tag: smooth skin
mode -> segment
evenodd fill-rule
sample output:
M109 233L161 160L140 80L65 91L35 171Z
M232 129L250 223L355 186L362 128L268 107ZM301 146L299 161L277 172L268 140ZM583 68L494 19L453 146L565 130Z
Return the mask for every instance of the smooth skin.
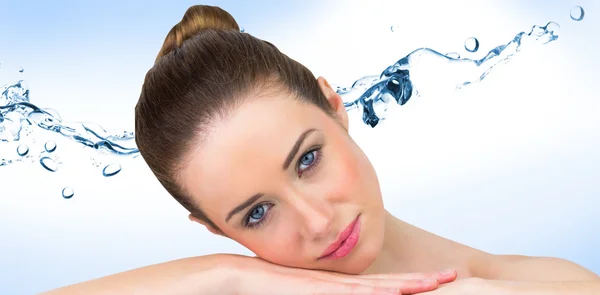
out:
M233 239L255 253L258 257L219 254L180 260L147 267L61 289L46 294L227 294L417 294L527 294L574 294L600 294L600 277L578 265L561 259L494 255L454 242L411 225L391 215L384 209L378 180L370 161L348 134L348 117L341 98L323 78L319 76L318 83L335 112L332 117L313 105L301 102L285 91L271 89L249 93L242 104L215 122L206 138L192 149L177 179L218 228L213 227L191 216L191 220L206 226L212 233ZM339 233L360 214L361 234L357 245L348 256L337 260L319 259L323 252L336 238ZM443 273L444 269L456 270Z

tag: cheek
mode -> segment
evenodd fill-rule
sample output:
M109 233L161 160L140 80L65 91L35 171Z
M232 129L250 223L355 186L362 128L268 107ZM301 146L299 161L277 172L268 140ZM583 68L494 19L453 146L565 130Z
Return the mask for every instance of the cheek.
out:
M333 142L325 157L329 157L327 165L327 175L324 180L329 194L338 196L338 198L350 199L354 199L354 197L363 195L370 184L370 177L366 177L371 168L358 148L353 146L353 143L343 139L338 139L337 142Z
M298 238L297 231L297 227L292 223L277 220L276 225L273 229L263 230L264 236L257 235L246 241L237 241L241 244L263 259L272 263L289 266L300 266L303 262L301 258L302 256L301 242Z

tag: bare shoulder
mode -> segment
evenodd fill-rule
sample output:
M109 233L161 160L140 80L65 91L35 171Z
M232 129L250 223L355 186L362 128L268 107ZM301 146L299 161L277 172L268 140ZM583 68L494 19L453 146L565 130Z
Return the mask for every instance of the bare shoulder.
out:
M583 267L573 262L564 259L551 257L538 257L519 255L492 255L490 254L473 257L469 264L470 273L475 277L497 280L521 280L544 281L579 280L600 280L598 275Z
M403 222L401 223L404 241L411 241L399 249L403 252L402 264L407 268L401 270L418 271L446 268L453 268L458 270L459 278L473 277L491 280L527 280L531 281L600 280L597 274L573 262L564 259L549 257L537 257L521 255L499 255L488 253L448 239Z

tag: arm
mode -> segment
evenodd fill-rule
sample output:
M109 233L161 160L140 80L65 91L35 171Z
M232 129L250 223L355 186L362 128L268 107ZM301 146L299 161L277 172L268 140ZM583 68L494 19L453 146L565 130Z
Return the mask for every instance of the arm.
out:
M486 290L483 294L496 295L593 295L600 295L600 277L592 272L572 262L563 259L543 257L533 257L510 255L494 256L485 260L479 260L474 268L474 275L485 280L477 281L466 283Z
M201 289L206 294L231 294L235 287L235 277L226 267L228 262L237 258L233 255L217 254L207 256L188 258L163 263L140 268L69 286L40 294L41 295L71 295L78 294L97 295L112 294L116 295L123 294L143 294L152 295L156 294L183 295L198 295Z
M485 294L504 295L585 295L596 295L600 294L600 281L596 280L597 281L582 281L560 282L553 282L543 281L541 282L491 281L486 282L492 287L492 291Z
M532 257L513 255L500 255L492 257L487 263L479 263L477 269L477 276L487 279L496 280L531 281L593 281L600 282L600 277L592 272L572 262L563 259L544 257Z
M388 293L390 289L395 290L396 294L401 291L413 294L434 290L441 284L456 280L456 272L411 273L407 274L387 274L382 276L354 275L287 267L270 263L259 258L230 254L213 255L183 259L145 267L55 290L39 295L72 295L76 294L95 295L156 295L160 294L179 295L217 294L229 295L244 292L244 294L277 295L290 292L297 294L373 294Z

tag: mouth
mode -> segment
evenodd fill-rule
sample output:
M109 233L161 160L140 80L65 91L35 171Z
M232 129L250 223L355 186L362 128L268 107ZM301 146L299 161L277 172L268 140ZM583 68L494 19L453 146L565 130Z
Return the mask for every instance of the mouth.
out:
M335 242L333 242L317 260L323 260L340 259L349 255L354 248L358 242L360 235L360 213L356 219L351 222L338 236Z

